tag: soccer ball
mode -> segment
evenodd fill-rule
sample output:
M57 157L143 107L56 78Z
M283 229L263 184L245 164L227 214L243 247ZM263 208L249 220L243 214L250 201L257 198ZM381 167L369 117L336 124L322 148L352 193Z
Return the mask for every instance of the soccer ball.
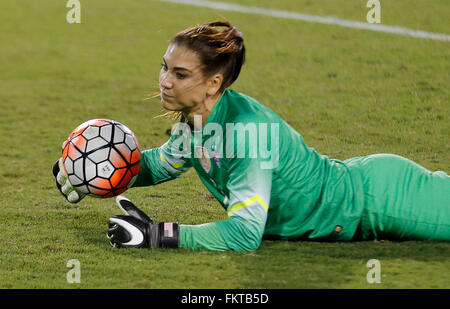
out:
M141 150L137 140L133 132L126 126L116 121L107 119L93 119L82 124L73 130L63 145L62 157L64 169L68 177L70 184L79 191L92 196L106 198L118 195L126 191L135 181L140 169Z

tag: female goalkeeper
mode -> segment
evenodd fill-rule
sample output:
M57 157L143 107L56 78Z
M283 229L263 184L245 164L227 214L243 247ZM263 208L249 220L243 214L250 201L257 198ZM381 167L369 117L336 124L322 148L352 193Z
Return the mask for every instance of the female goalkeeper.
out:
M238 77L244 60L245 50L242 34L228 22L214 22L183 30L172 39L164 55L159 80L161 105L179 120L171 138L161 147L143 151L141 171L133 187L154 185L176 178L191 168L195 170L204 184L227 212L228 220L197 225L184 225L176 223L154 223L127 199L120 197L116 200L126 214L113 216L109 219L108 239L114 247L179 247L215 250L256 250L264 238L339 241L381 239L412 240L450 240L450 178L444 171L432 172L405 158L390 154L378 154L353 158L343 161L331 159L306 146L303 137L271 110L244 94L228 89ZM65 178L60 171L59 182L72 203L83 197L68 184L64 185ZM56 166L53 173L59 174Z

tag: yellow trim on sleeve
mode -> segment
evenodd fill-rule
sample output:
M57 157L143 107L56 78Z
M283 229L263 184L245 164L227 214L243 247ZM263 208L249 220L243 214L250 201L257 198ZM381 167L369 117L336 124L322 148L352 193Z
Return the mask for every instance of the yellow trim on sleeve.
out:
M167 163L172 166L172 167L176 169L182 167L184 164L184 162L174 163L172 164L167 161L162 152L161 151L160 156L161 160Z
M160 156L161 160L167 163L168 163L164 156L162 152L160 152Z
M255 203L259 203L266 211L267 213L269 208L267 204L259 194L256 194L256 195L242 202L238 203L233 206L232 207L228 213L228 216L231 216L232 213L241 209L252 205Z

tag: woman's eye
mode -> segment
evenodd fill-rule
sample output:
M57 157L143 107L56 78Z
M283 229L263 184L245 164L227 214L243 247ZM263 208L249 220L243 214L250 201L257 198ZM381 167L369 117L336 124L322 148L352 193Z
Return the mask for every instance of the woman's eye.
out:
M180 73L176 73L176 75L178 79L182 79L186 78L186 75Z
M162 63L161 64L161 65L164 71L167 71L168 68L166 64Z

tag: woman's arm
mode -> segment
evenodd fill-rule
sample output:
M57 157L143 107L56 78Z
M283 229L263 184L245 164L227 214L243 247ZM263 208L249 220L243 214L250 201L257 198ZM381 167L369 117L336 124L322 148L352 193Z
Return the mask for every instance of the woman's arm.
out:
M183 173L190 169L192 165L189 160L189 152L185 152L185 148L189 146L189 132L182 131L180 135L172 135L170 139L164 144L161 147L147 150L141 152L141 168L137 179L132 187L138 187L154 185L170 180L178 178Z
M209 223L198 225L180 225L180 231L179 242L181 247L196 249L249 251L256 250L260 244L263 236L269 208L272 178L272 169L261 169L261 161L257 158L236 158L230 160L226 167L230 175L227 187L230 193L227 211L229 218L223 221Z

